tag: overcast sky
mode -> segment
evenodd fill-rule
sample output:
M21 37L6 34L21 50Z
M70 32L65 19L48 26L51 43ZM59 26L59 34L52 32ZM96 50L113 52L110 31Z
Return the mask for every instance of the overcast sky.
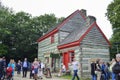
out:
M8 7L13 9L13 11L17 12L22 11L26 12L32 15L32 16L36 16L43 15L46 13L47 14L54 13L56 17L66 17L70 15L72 13L78 9L80 10L82 9L86 9L87 11L87 15L91 15L96 17L98 26L102 29L103 32L109 40L110 36L111 38L112 32L111 25L109 21L108 21L106 16L105 15L108 4L109 4L114 0L0 0L1 1L2 1L2 4Z

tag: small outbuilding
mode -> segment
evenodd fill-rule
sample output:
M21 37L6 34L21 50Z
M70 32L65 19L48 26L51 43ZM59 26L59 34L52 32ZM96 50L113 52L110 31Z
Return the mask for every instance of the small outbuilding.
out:
M70 64L75 57L80 63L82 68L83 69L79 71L79 73L81 76L90 75L90 59L93 58L98 58L102 59L107 62L110 58L109 50L110 44L109 40L108 40L96 22L96 18L93 16L87 16L86 10L82 9L83 10L77 10L70 15L66 18L60 23L52 29L51 29L44 35L37 40L38 44L38 58L45 62L47 64L48 64L52 71L54 71L60 68L62 63L65 64L66 69L70 69L69 63Z

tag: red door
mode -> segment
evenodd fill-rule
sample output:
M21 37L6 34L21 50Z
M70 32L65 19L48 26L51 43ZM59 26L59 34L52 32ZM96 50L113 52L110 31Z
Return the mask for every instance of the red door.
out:
M66 68L67 70L68 68L69 58L69 54L70 53L66 52L64 53L63 54L63 62Z

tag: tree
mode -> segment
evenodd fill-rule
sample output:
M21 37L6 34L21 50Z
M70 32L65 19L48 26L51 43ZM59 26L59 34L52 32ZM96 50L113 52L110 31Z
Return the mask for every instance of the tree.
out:
M55 15L53 14L46 14L34 17L33 18L31 14L25 12L21 12L15 13L11 10L9 8L5 7L0 4L0 40L2 43L1 45L0 43L0 47L1 51L0 54L5 55L9 58L13 58L17 60L21 58L28 57L29 60L33 60L33 58L37 57L37 42L36 44L37 39L43 35L45 33L51 28L55 27L54 25L58 24L60 22L64 19L63 17L59 18L55 17Z
M11 17L12 11L13 10L8 9L8 8L3 6L0 1L0 43L1 41L0 46L0 55L6 55L8 52L8 46L5 42L7 39L7 35L10 35L11 33L12 32L8 29Z
M112 38L110 40L112 44L112 47L110 51L111 51L111 55L112 55L111 57L116 54L115 53L117 53L117 50L116 50L118 48L119 51L120 51L120 44L117 44L117 47L116 47L116 44L113 43L119 43L120 42L120 20L119 20L120 19L120 0L114 0L108 6L106 15L107 15L107 17L111 24L112 24L113 35L112 35ZM116 48L116 49L115 49Z

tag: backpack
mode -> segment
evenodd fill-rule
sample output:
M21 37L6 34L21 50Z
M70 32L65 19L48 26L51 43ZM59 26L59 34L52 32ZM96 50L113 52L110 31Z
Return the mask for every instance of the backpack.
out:
M7 68L7 72L12 72L13 70L12 65L11 67L11 63L10 66Z
M120 73L120 64L117 62L113 67L112 69L115 74L116 74Z

